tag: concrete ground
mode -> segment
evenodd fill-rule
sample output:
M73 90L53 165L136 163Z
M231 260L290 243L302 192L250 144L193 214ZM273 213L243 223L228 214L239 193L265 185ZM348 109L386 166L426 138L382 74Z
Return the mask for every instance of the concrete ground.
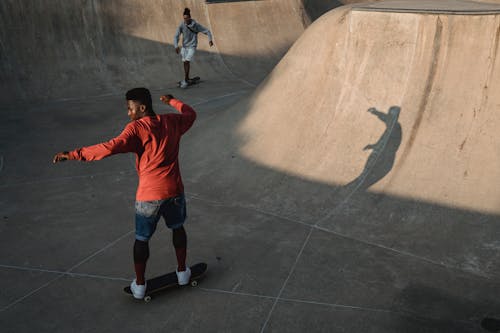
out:
M500 316L500 144L498 137L500 95L498 59L500 15L496 2L441 1L434 9L430 1L395 1L339 7L310 24L323 12L340 5L339 1L229 1L206 4L199 1L128 1L126 5L82 0L78 5L63 2L46 6L51 15L42 18L43 9L28 1L2 3L2 84L0 138L0 318L2 332L405 332L482 332L478 322L486 315ZM135 301L121 290L134 278L132 260L134 196L137 182L133 155L119 155L94 163L69 162L52 165L52 157L56 152L105 141L118 134L127 122L124 95L126 89L141 85L151 87L156 112L172 112L158 101L160 94L170 93L196 108L198 119L181 143L181 165L188 205L188 262L206 262L209 270L199 286L172 290L156 295L150 303ZM194 69L204 81L184 91L176 87L181 65L162 34L175 29L184 6L190 6L198 19L214 32L216 49L209 49L202 35ZM151 277L176 269L170 232L161 225L151 242L151 254L147 275ZM288 29L277 29L272 18L281 15ZM150 24L140 26L141 18L151 17Z

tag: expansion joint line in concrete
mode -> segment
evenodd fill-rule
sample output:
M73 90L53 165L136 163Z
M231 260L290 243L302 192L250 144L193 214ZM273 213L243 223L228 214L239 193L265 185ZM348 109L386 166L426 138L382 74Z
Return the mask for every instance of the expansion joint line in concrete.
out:
M276 297L272 306L262 327L261 332L262 333L264 332L272 315L277 304L280 299L283 292L289 280L292 275L303 252L310 239L313 230L312 226L309 230L308 234L291 268L287 277L283 283L281 287L277 297Z
M419 315L409 311L397 311L386 309L375 308L359 306L347 305L343 304L322 302L292 298L284 298L282 297L277 301L282 302L288 302L298 304L303 304L316 306L329 307L337 310L338 311L354 311L378 313L382 313L396 315L408 318L424 321L431 321L440 320L441 318ZM229 291L218 289L200 287L200 290L207 292L226 294L237 296L243 296L275 301L278 297L254 294L250 293ZM471 326L476 325L473 321L465 320L452 320L451 322L460 324L471 325Z
M277 214L265 212L265 211L241 205L243 208L252 209L261 213L274 216L284 220L305 225L309 225L310 229L307 237L301 249L298 254L294 263L274 302L260 332L263 333L267 326L276 306L279 301L288 301L298 303L304 303L327 306L341 308L357 309L358 310L383 312L401 315L421 320L435 320L440 318L428 318L407 312L398 312L381 309L373 309L361 307L354 307L350 306L317 302L283 298L281 296L290 278L293 273L306 245L308 244L311 234L314 229L333 234L340 237L365 244L371 246L387 250L405 256L411 257L425 262L452 270L456 270L461 272L470 274L476 278L492 280L488 277L463 270L456 267L433 261L429 259L381 245L369 242L348 236L317 225L326 218L332 215L332 211L313 225L300 221L280 216ZM349 198L357 189L366 177L366 175L364 175L363 179L349 195ZM464 324L473 324L469 321L455 321L453 322ZM391 133L394 126L394 122L391 126ZM348 198L340 204L344 204ZM334 210L338 208L337 206Z
M340 310L346 310L393 314L421 320L436 320L440 318L435 318L420 316L412 312L396 311L391 310L341 304L289 298L278 297L265 295L210 288L198 287L202 291L211 293L226 294L236 296L257 298L267 300L311 305L329 307ZM81 273L73 273L65 271L50 270L32 267L26 267L0 264L0 268L25 271L52 274L57 274L58 276L26 295L21 299L1 309L0 312L2 312L39 291L64 276L74 278L84 278L106 280L124 282L130 282L130 279L125 278L91 274ZM470 324L470 321L454 321L461 323Z
M252 210L291 222L307 226L310 228L307 236L286 279L281 287L277 297L263 295L259 295L214 289L202 288L202 290L243 296L249 296L269 299L274 301L271 309L262 328L263 333L278 302L281 301L312 304L339 308L369 311L387 312L424 319L413 314L380 309L376 309L336 304L295 299L281 298L282 294L289 280L292 275L305 247L307 244L314 229L334 234L341 237L359 242L376 247L385 249L403 255L408 256L433 264L473 275L482 279L490 280L492 279L469 272L424 258L416 256L410 253L403 252L380 245L353 238L319 226L310 224L297 220L282 216L252 207L241 205L229 204L203 199L196 195L187 195L193 199L203 201L214 205L228 207L239 207L245 209ZM131 230L114 241L102 248L65 271L59 271L24 267L9 265L0 265L0 268L21 270L54 274L58 276L9 304L0 310L2 312L23 301L63 277L77 277L101 279L121 281L129 281L129 279L81 273L72 273L72 271L112 246L124 238L134 232Z
M199 102L192 104L193 107L205 104L218 100L226 98L244 94L249 92L249 90L238 90L238 91L213 97L209 99L203 100Z
M63 272L52 271L58 274L55 278L51 280L39 287L31 291L25 295L19 298L3 308L0 309L0 312L2 312L21 302L34 294L50 285L64 276L72 275L76 276L78 274L70 273L75 269L87 262L96 256L103 252L134 232L133 230L126 233L92 254L71 267L67 270ZM0 265L2 267L9 268L9 266L5 265ZM45 273L50 273L50 271L46 269ZM14 268L16 266L10 266L10 268ZM30 269L23 269L26 270L32 270ZM79 276L86 276L84 275L78 275Z
M108 176L120 176L129 175L135 173L135 170L127 170L129 171L124 171L106 172L83 175L70 176L53 178L49 178L41 180L33 181L22 182L0 185L0 189L4 188L15 187L30 185L48 183L52 182L79 179L84 179L86 178L91 179L95 177Z
M306 226L316 230L322 231L349 240L357 242L370 246L392 252L398 255L405 256L450 270L453 270L461 273L470 275L476 279L479 279L488 281L492 281L497 278L461 269L462 268L436 261L407 252L399 250L379 244L360 239L317 225L319 223L312 224L295 219L270 212L247 205L241 204L229 204L212 200L205 199L199 196L200 195L186 193L189 198L208 203L215 206L226 207L233 207L251 210L286 221Z
M77 273L66 271L51 270L47 269L33 267L29 267L10 265L6 265L0 264L0 268L25 271L31 272L35 272L51 274L64 275L68 277L74 277L91 278L105 280L122 281L126 281L130 282L130 279L128 279L117 277L113 277L101 275L82 273Z
M350 191L342 201L329 212L324 216L317 221L314 225L315 228L321 223L325 221L338 212L339 209L347 203L354 194L358 192L368 176L372 171L374 167L377 163L381 155L382 156L386 146L392 134L396 124L398 123L397 118L392 118L390 125L387 130L388 134L383 138L382 145L380 149L375 156L375 158L372 162L363 172L359 178L359 180L355 187Z

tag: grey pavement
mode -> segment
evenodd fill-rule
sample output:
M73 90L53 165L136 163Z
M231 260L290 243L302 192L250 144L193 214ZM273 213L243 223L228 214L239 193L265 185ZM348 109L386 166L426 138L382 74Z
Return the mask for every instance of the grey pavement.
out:
M83 0L72 3L61 1L43 5L28 1L0 3L2 97L0 131L0 318L1 332L439 332L482 332L478 322L485 316L500 316L500 206L498 148L498 66L495 61L499 42L489 32L498 30L498 6L493 2L442 1L433 12L421 13L431 2L395 1L359 5L352 1L187 1L105 2ZM180 157L187 202L188 262L206 262L209 270L198 286L174 289L155 295L150 303L135 300L121 290L133 280L134 198L137 182L133 155L118 155L93 163L70 162L51 164L54 153L100 142L118 135L127 122L124 92L137 85L151 88L156 113L174 112L159 102L159 95L169 93L193 106L199 115L194 126L183 138ZM175 86L182 69L168 35L179 24L184 6L192 7L193 16L214 32L216 48L209 48L202 35L193 70L203 78L200 84L184 90ZM161 225L152 239L147 275L151 277L175 270L176 261L169 230ZM366 110L375 106L384 115L394 99L400 101L395 118L382 122ZM455 74L487 77L488 90L479 79L457 80ZM457 145L463 147L447 154L439 147ZM462 46L477 37L475 48L465 50ZM469 13L451 18L450 8ZM473 58L483 65L466 71ZM281 16L283 29L276 29L274 18ZM400 56L413 62L390 61ZM348 3L314 21L323 13ZM322 70L310 72L312 63ZM318 36L330 42L317 44ZM472 13L476 7L488 14ZM377 36L388 43L377 45ZM363 150L368 143L376 148Z

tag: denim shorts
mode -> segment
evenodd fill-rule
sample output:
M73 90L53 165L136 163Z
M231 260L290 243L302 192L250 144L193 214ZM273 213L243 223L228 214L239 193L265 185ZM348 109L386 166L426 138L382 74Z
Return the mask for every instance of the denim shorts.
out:
M148 201L135 201L135 208L136 239L140 241L149 241L156 229L160 217L164 218L167 227L171 229L175 229L179 228L183 225L187 215L186 212L186 204L184 194L178 195L180 196L160 200Z

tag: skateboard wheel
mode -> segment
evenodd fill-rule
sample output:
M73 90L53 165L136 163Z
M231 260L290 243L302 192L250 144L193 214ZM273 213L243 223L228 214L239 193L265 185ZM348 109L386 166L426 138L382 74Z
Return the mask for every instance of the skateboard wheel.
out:
M151 296L145 296L144 299L145 302L147 303L151 301Z
M196 287L198 284L199 283L195 280L193 281L191 281L191 285L192 287Z

